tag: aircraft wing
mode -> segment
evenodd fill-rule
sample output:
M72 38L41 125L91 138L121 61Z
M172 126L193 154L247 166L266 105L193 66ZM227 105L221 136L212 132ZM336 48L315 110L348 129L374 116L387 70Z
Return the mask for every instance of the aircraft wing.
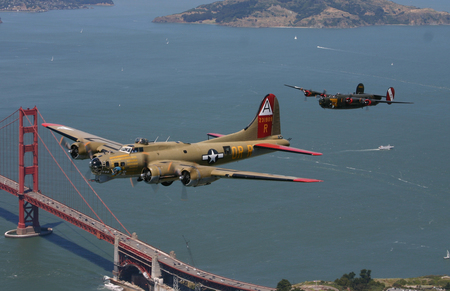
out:
M273 181L296 182L310 183L313 182L324 182L321 180L296 177L255 172L228 169L199 165L195 163L182 161L172 161L166 160L151 163L159 167L160 178L178 176L179 178L185 186L196 186L205 185L221 178L241 179L264 180Z
M414 104L413 102L409 102L397 101L391 101L379 100L375 100L376 102L381 103L388 103L388 104L392 103L396 103L409 104Z
M319 156L323 154L321 153L309 151L304 150L290 147L267 143L258 143L260 144L256 144L252 147L256 148L260 148L278 151L283 151L295 153L311 155L315 156Z
M119 150L122 146L122 144L102 138L82 131L67 126L56 124L48 123L44 123L41 125L71 140L77 142L81 142L85 144L91 143L95 143L97 148L100 146L114 150Z
M295 177L291 176L278 175L262 173L245 171L227 169L219 168L215 168L211 173L212 176L219 178L227 178L242 179L265 180L276 181L299 182L309 183L314 182L324 182L321 180Z

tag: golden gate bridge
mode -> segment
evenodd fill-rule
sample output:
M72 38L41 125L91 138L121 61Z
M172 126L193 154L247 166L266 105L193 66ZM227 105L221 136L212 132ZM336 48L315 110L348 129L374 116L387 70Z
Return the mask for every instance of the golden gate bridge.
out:
M176 259L174 254L168 254L138 239L135 233L131 234L102 200L91 186L88 179L79 171L60 141L50 130L38 131L44 119L36 107L29 109L21 108L0 121L0 189L18 197L19 219L17 228L6 232L5 236L11 238L24 238L51 234L52 229L41 227L39 220L39 210L44 210L84 230L102 240L114 245L114 262L113 279L131 281L145 290L159 291L166 290L217 290L236 291L240 290L273 291L273 288L251 284L227 278L204 271Z

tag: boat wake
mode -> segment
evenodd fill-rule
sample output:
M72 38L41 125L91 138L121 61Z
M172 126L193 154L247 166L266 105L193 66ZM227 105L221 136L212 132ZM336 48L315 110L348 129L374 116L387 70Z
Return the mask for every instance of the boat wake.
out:
M353 51L338 49L326 47L321 46L317 46L317 49L320 49L333 51L346 53L362 55L371 56L375 56L372 54L370 54L362 52Z
M352 150L344 150L339 152L368 152L373 151L377 151L381 150L378 148L374 148L376 149L368 149Z
M397 178L399 182L400 181L404 183L413 185L421 188L428 189L428 187L423 185L418 184L407 181L401 178ZM395 178L394 176L391 177Z

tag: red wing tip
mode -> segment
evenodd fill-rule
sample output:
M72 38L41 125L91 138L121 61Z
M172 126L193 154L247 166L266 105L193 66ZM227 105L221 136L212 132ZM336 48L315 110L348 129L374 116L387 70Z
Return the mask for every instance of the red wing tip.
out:
M45 127L52 126L62 126L62 125L50 123L44 123L41 125Z
M297 182L311 183L316 182L323 182L323 180L311 179L301 178L297 178L299 179L295 179L292 181Z
M321 156L322 154L323 153L309 151L292 147L279 145L278 144L264 143L258 143L260 144L255 144L254 147L260 147L275 150L285 151L289 152L298 153L316 156Z
M213 133L207 133L208 136L217 137L225 136L223 134Z

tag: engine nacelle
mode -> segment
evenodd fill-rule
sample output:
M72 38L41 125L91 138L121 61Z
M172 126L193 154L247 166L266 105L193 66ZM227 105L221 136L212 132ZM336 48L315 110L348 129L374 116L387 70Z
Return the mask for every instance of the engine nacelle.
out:
M352 104L353 100L352 98L348 97L347 97L345 101L347 104Z
M141 175L141 176L144 181L145 182L149 184L155 184L160 182L161 178L161 168L155 165L150 165L147 169L147 167L142 170Z
M79 160L85 159L89 159L90 157L90 156L84 144L80 142L76 142L72 144L69 151L70 154L73 159L81 159Z
M372 104L372 101L370 99L366 99L364 102L364 104L368 106Z
M208 185L215 181L219 179L219 178L211 176L211 171L212 173L213 168L200 168L200 169L193 167L188 167L190 168L185 168L181 170L181 174L180 179L184 186L191 187L195 187L199 186Z

